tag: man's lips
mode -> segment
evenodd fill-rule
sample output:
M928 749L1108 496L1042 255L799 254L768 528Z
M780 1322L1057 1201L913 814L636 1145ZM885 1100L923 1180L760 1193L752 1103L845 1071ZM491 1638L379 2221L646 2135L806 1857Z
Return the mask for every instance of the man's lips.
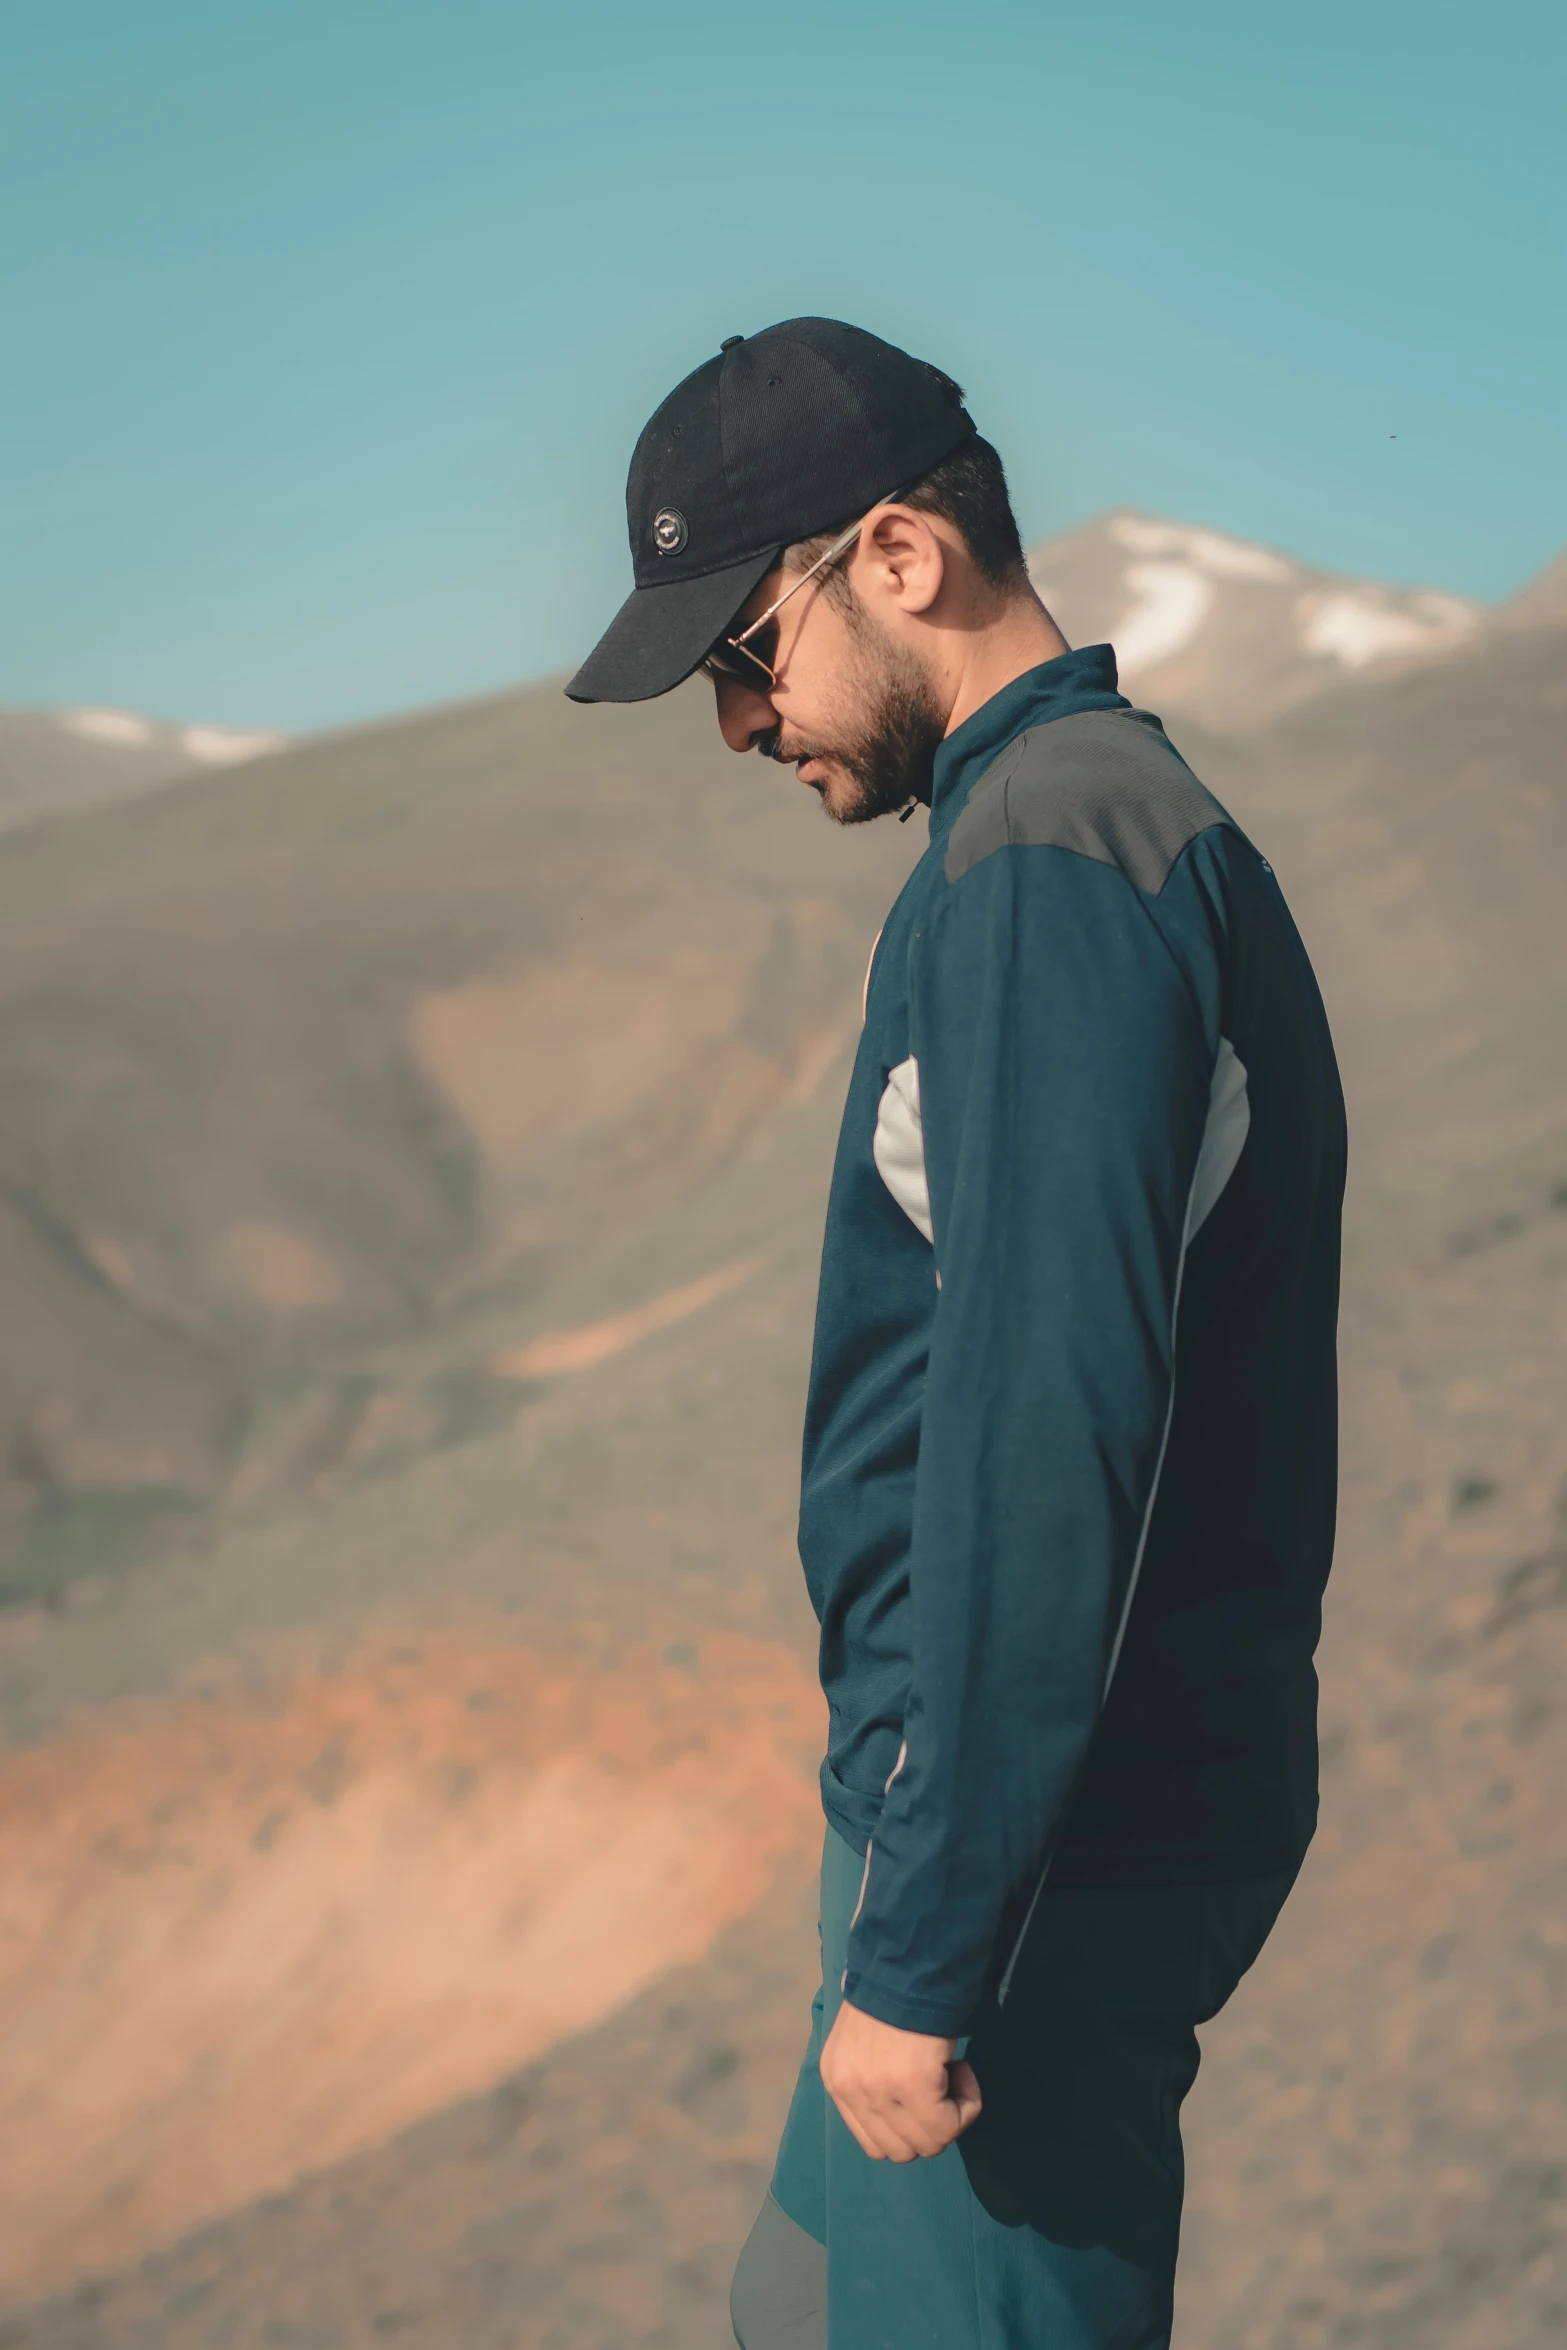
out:
M798 779L820 794L824 792L828 779L827 770L837 763L830 755L810 748L792 752L782 741L781 734L776 734L758 746L766 757L781 765L793 765Z

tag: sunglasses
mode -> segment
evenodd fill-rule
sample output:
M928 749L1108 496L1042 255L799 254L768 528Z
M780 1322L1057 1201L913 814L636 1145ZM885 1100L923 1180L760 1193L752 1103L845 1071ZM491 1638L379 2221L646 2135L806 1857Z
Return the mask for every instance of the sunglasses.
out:
M817 561L787 588L764 613L734 637L720 637L699 664L701 671L714 679L721 676L737 680L755 692L769 694L777 684L775 668L778 632L775 617L785 603L812 579L841 559L857 541L863 518L840 535ZM752 643L766 629L771 633L760 645Z

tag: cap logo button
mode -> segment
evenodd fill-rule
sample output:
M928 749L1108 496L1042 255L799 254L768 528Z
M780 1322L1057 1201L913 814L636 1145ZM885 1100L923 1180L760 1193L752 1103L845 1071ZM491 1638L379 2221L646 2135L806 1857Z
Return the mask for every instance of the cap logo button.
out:
M653 525L653 534L656 551L663 556L677 555L687 544L689 533L685 517L677 509L663 509L656 515Z

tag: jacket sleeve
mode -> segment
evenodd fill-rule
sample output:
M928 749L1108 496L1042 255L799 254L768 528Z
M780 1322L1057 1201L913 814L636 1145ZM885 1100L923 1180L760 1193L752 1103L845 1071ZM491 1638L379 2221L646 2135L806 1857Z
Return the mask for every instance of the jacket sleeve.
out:
M969 2026L1004 1919L1027 1901L1102 1705L1152 1508L1171 1407L1174 1329L1186 1224L1218 1045L1217 954L1174 947L1158 906L1113 867L1061 848L1007 845L952 884L911 951L911 1021L940 1292L925 1383L910 1560L914 1663L903 1754L872 1842L844 1988L854 2005L901 2028L957 2035Z

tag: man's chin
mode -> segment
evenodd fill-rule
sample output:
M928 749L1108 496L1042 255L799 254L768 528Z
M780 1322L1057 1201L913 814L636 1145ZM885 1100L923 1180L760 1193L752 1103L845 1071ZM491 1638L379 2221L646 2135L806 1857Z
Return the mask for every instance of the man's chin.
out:
M850 826L864 822L881 811L871 806L863 780L852 771L832 763L823 762L811 776L802 779L818 794L824 814L837 825Z
M912 795L906 788L897 796L877 795L856 779L850 778L834 789L824 790L821 795L824 812L836 824L844 828L866 824L903 810Z
M819 756L796 762L797 779L817 795L825 814L837 822L853 821L853 806L860 796L858 784L852 774L836 762Z
M792 755L781 746L768 753L782 764L793 765L799 781L816 793L826 816L840 827L858 826L902 810L912 797L929 798L928 788L921 790L914 762L872 758L863 763L851 757L812 750L795 750Z

